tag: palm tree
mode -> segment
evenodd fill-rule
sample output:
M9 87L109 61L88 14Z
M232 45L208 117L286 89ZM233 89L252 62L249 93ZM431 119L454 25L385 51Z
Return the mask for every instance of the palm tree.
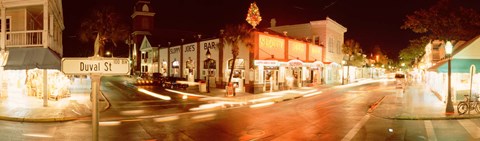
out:
M350 58L358 59L353 55L361 55L362 51L362 50L359 43L352 39L348 40L346 40L344 44L343 43L342 52L346 55L347 59L346 61L347 65L347 80L349 80L349 67L351 63L352 59ZM363 60L363 57L362 58Z
M247 46L245 47L251 48L252 46L252 42L251 40L252 36L251 31L252 33L252 29L250 28L245 24L242 24L238 25L228 25L226 26L222 37L221 40L223 40L224 45L231 45L232 47L232 55L233 57L231 69L229 76L228 83L229 84L231 83L231 79L233 75L233 71L235 66L235 62L239 53L239 43L243 43Z
M97 9L93 10L90 16L85 20L81 24L79 35L82 42L90 42L98 40L98 43L94 43L99 46L95 50L94 55L103 56L105 51L104 47L107 42L111 42L116 47L118 43L125 41L130 33L129 27L125 24L127 20L123 20L119 12L114 9L113 7L109 6L105 6L103 7L97 7Z

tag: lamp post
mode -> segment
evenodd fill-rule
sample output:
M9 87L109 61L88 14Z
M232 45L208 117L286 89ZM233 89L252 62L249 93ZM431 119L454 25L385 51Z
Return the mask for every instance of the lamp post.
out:
M211 54L208 48L207 49L206 55L207 57L207 62L206 60L207 66L207 72L208 70L206 78L207 80L207 93L208 93L210 92L209 87L210 74L211 58Z
M454 112L454 110L451 98L451 55L453 46L452 45L450 41L447 41L445 47L445 49L448 61L448 92L447 101L446 110L446 114L453 114Z
M345 60L342 60L342 85L344 85L344 79L345 81L344 72L343 69L344 71Z

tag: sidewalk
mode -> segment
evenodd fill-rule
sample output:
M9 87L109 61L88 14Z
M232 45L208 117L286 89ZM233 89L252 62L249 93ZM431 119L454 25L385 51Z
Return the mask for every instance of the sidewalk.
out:
M89 93L90 93L90 82L85 80L80 81L79 79L75 79L72 84L73 87L70 88L71 96L66 98L62 98L57 101L52 99L48 100L48 106L46 107L43 106L43 99L32 96L27 96L21 91L9 91L8 96L0 98L0 120L5 120L25 122L44 122L63 121L74 120L80 118L87 117L91 115L91 105ZM104 110L109 106L108 101L101 100L99 104L99 109Z
M375 116L389 119L402 120L431 120L454 119L480 118L480 114L476 113L476 111L470 111L470 115L466 114L462 115L459 115L456 108L456 104L454 104L455 113L451 115L445 114L446 104L439 100L435 95L430 89L430 88L423 84L416 83L416 84L407 86L407 87L404 93L401 89L397 89L395 94L385 96L380 102L379 100L379 105L375 108L371 114Z

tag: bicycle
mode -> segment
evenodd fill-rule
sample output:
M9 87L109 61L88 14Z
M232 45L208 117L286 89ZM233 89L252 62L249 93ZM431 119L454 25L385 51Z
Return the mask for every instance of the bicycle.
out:
M474 96L477 97L473 100L470 100L469 95L464 95L466 99L465 101L461 101L457 106L457 109L460 115L465 114L467 111L474 110L478 113L480 113L480 102L478 100L479 96L477 95Z

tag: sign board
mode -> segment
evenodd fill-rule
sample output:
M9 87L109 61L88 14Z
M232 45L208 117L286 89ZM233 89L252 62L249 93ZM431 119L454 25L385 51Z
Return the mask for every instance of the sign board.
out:
M61 64L61 71L66 74L75 74L79 75L84 74L92 74L96 73L104 75L128 75L130 70L130 67L128 58L103 58L99 57L99 58L92 59L94 58L63 58Z

